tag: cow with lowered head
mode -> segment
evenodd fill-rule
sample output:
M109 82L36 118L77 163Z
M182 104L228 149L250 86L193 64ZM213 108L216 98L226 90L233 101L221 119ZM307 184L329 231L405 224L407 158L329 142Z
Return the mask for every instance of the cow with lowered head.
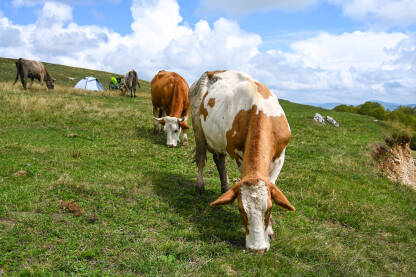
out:
M180 134L183 129L183 145L188 145L187 136L189 114L190 110L188 96L189 87L187 83L178 73L162 70L155 75L151 82L151 94L153 107L154 125L154 132L158 134L158 125L163 124L163 129L167 134L167 145L170 147L176 147L180 138Z
M190 97L193 124L196 147L196 159L198 170L197 189L200 193L204 193L203 169L206 159L206 150L212 152L215 163L219 172L223 194L210 205L215 206L232 203L236 198L246 233L246 247L255 252L263 253L270 248L270 239L274 237L272 226L271 212L273 201L278 205L290 211L296 210L276 186L275 182L283 166L285 155L285 149L291 137L290 129L283 110L276 97L262 84L243 73L232 71L205 72L192 86L189 93ZM226 165L226 156L227 152L236 163L242 173L241 178L233 187L229 189Z
M125 78L124 83L120 88L123 96L124 94L125 96L126 92L130 91L130 97L137 97L136 96L136 86L138 85L140 89L140 84L138 79L138 75L136 71L132 69L125 75ZM134 96L133 95L134 92Z
M20 77L21 82L25 90L27 89L26 84L27 78L31 79L30 88L32 87L33 81L34 79L38 79L41 85L43 85L44 80L48 89L54 89L55 79L50 76L45 67L41 62L24 59L20 58L16 62L17 73L16 76L15 81L13 85L17 82L18 78Z

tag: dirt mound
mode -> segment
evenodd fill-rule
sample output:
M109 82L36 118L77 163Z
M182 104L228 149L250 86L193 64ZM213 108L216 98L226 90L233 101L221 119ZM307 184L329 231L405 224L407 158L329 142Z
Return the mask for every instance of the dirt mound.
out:
M403 135L397 135L385 139L386 146L378 146L373 156L377 160L378 160L381 168L387 175L390 180L412 186L416 190L416 164L414 159L412 158L410 146L410 137Z

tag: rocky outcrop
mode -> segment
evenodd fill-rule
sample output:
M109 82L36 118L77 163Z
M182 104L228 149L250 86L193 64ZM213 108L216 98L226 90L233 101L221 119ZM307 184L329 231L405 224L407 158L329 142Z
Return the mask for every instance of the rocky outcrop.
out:
M379 146L376 151L374 156L379 162L382 169L387 175L390 180L412 186L416 190L416 167L415 160L412 158L410 146L410 138L407 136L393 136L393 137L385 139L387 146Z

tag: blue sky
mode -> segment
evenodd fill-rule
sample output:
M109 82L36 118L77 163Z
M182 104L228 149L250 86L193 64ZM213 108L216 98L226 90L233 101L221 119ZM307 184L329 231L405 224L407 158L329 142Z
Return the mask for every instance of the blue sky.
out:
M244 71L265 84L281 98L303 103L341 102L355 105L371 99L404 104L416 103L416 1L400 0L262 0L255 1L245 0L236 1L228 0L135 0L131 1L115 0L79 0L57 1L33 0L0 0L0 56L17 58L21 56L45 61L123 73L134 67L144 79L150 79L161 68L181 73L192 84L204 71L223 68Z

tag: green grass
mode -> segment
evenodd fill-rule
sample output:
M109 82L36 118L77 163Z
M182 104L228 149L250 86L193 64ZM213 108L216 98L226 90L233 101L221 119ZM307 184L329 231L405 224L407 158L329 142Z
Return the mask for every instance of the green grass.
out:
M25 91L8 83L0 83L0 274L16 275L149 276L159 275L194 276L232 275L241 276L416 276L416 193L408 187L393 183L380 173L369 154L374 143L381 143L389 130L381 123L373 122L373 118L347 113L342 113L281 101L291 126L293 137L287 149L285 164L277 184L297 210L292 213L273 207L276 237L266 255L255 255L244 251L244 231L236 204L215 208L210 208L209 203L220 195L220 181L210 155L205 170L207 193L203 197L196 194L194 188L197 172L193 159L195 146L191 129L189 147L166 148L164 135L153 136L151 99L148 91L133 99L109 93L83 93L62 87L52 92L38 87ZM80 218L59 208L58 200L75 200L85 212ZM341 123L339 128L315 123L312 118L316 111L333 117ZM234 164L229 163L229 179L240 176ZM20 169L28 173L17 178L12 175ZM4 81L10 81L7 76L1 75Z

